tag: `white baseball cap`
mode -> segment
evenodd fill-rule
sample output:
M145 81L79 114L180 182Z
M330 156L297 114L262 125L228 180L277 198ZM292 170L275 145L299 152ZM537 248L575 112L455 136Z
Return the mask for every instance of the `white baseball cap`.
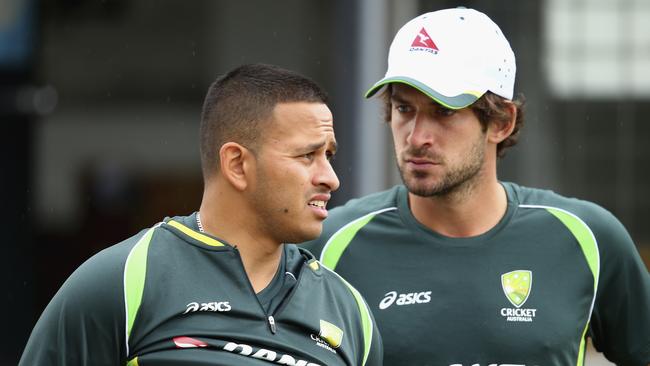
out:
M410 85L448 108L459 109L469 106L477 100L488 90L507 99L512 100L516 70L515 57L509 43L497 25L483 13L467 8L453 8L422 14L405 24L397 33L390 47L388 58L388 69L384 77L372 86L366 93L366 99L372 96L384 85L397 82Z

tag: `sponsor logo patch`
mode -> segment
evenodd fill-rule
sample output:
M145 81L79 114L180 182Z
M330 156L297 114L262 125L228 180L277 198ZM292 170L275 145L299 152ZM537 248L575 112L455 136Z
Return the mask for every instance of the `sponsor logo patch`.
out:
M340 328L333 324L321 319L320 322L320 330L319 334L320 338L325 340L334 348L340 347L342 340L344 332Z
M533 309L521 308L528 299L530 295L532 287L532 271L528 270L515 270L501 275L501 283L503 291L507 299L516 308L501 308L500 315L508 321L519 322L532 322L535 318L537 309Z
M335 349L340 347L344 333L342 329L335 325L331 323L321 319L320 322L320 330L318 335L312 334L310 336L311 339L316 342L316 345L329 351L333 353L338 353Z

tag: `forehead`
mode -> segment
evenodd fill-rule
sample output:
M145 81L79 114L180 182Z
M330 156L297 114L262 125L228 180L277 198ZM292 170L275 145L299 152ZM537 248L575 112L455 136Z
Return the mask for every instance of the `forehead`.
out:
M304 102L292 102L288 103L280 103L275 106L272 115L272 120L265 132L266 140L272 142L281 142L284 144L310 144L317 141L322 142L335 143L332 113L326 105L322 103Z
M293 102L289 103L280 103L276 105L273 111L273 131L280 134L285 134L292 131L313 132L329 132L333 133L333 117L331 112L325 104L321 103L299 102Z

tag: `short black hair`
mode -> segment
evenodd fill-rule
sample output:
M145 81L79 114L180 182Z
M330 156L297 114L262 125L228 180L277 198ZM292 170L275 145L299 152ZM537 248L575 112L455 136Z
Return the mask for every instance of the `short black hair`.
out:
M296 102L327 103L327 95L323 89L312 80L295 72L277 66L265 64L250 64L240 66L216 79L208 89L203 105L200 129L200 140L201 162L204 180L219 169L219 150L223 144L232 141L254 150L259 142L262 130L261 124L270 120L276 104Z

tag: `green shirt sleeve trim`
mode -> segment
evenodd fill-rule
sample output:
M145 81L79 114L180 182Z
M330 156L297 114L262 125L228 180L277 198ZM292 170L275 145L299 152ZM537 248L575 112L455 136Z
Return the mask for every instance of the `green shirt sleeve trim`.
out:
M538 208L545 209L559 220L566 226L576 239L581 248L594 279L594 292L587 322L582 333L576 365L583 365L586 346L585 341L585 336L588 329L589 323L593 310L597 292L600 270L600 261L598 243L592 231L586 223L576 215L560 208L546 206L524 205L520 205L520 207L529 208Z
M344 279L334 271L327 269L332 273L338 277L349 289L353 295L357 304L360 313L362 329L364 341L364 348L361 366L365 366L372 347L373 327L373 322L370 313L370 311L361 294L351 285Z
M348 223L332 235L325 245L321 253L320 262L325 266L333 270L334 270L343 253L358 231L369 222L377 215L387 211L396 210L398 207L390 207L369 213Z
M126 333L125 344L127 357L129 354L129 339L136 315L141 303L145 282L146 275L147 257L148 250L155 227L151 227L140 239L131 250L127 258L124 271L124 296L126 315Z

